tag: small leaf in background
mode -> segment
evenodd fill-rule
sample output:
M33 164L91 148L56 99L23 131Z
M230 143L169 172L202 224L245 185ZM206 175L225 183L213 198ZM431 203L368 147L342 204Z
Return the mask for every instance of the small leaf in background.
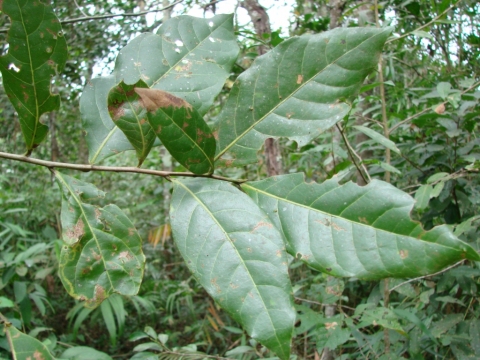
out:
M437 91L440 96L441 97L445 100L446 100L452 89L452 87L450 83L445 82L441 82L437 84Z
M391 172L401 175L401 171L400 171L396 168L389 164L388 163L380 162L380 166L385 170Z
M274 352L282 359L288 359L295 315L292 298L292 290L288 274L288 263L281 235L265 214L259 209L249 197L230 184L218 180L197 178L193 179L172 180L174 189L171 204L171 224L174 240L190 270L199 282L223 309L242 325L248 334Z
M110 356L103 352L101 352L90 347L84 346L75 346L69 348L62 353L61 359L76 360L113 360Z
M67 46L59 20L57 19L51 6L38 1L0 0L0 11L10 17L11 23L7 36L8 48L8 53L0 57L0 69L3 78L2 83L8 96L19 116L22 131L26 144L28 154L44 140L48 132L48 126L39 122L42 114L58 109L60 102L60 96L50 93L51 78L63 69L67 58Z
M287 241L287 250L315 269L337 276L367 279L376 279L388 277L406 278L432 273L465 258L478 261L480 256L474 249L454 236L448 226L438 226L429 231L425 231L420 224L411 220L409 215L414 203L413 199L407 194L385 182L374 180L363 188L350 182L340 186L334 177L321 184L313 183L306 183L302 173L279 176L259 181L243 183L241 186L268 215L273 223L282 231Z
M218 117L219 126L216 161L228 166L238 166L257 162L257 153L267 138L285 137L303 146L342 119L350 109L350 105L344 100L352 97L362 85L365 78L377 65L379 56L384 43L392 31L392 28L375 29L371 28L339 28L318 34L306 34L286 40L263 56L257 57L251 67L238 77L226 103Z
M111 77L103 77L91 80L85 87L80 100L80 111L82 118L83 126L85 130L87 143L89 152L89 163L95 164L109 157L125 151L134 149L122 131L116 125L111 118L108 109L108 95L110 90L115 86L115 78Z
M352 127L356 129L368 136L375 141L398 154L400 154L400 150L397 147L394 142L386 138L386 137L379 133L371 129L364 126L354 126Z
M135 88L135 92L139 95L141 107L147 110L147 118L154 132L171 155L182 165L192 172L196 174L212 173L214 167L213 162L216 146L214 137L209 127L198 112L189 103L182 99L164 91L156 89Z
M48 349L43 343L32 337L23 333L16 329L13 325L9 324L4 324L4 330L9 341L11 354L15 360L34 360L38 359L47 360L56 360L51 354Z
M151 149L155 140L155 134L147 119L147 111L145 107L141 105L137 89L141 89L134 86L141 87L148 87L144 82L134 85L127 85L122 82L111 90L108 97L108 108L111 119L125 135L136 151L139 166L141 165ZM148 91L147 88L142 90Z
M433 36L429 33L424 31L418 30L414 31L412 31L412 34L416 35L417 37L424 38L428 38L433 39Z
M426 182L428 183L426 184L431 184L436 182L442 179L446 178L445 180L449 179L447 177L450 175L449 173L445 172L439 172L429 177Z
M431 198L431 195L433 188L431 185L421 185L417 190L415 193L415 209L420 210L422 210L426 208Z
M92 308L97 306L112 294L131 295L137 294L143 275L145 257L142 252L141 239L133 225L123 212L115 205L111 204L103 208L86 203L86 201L103 197L103 193L91 184L79 180L55 171L55 175L62 193L62 210L61 215L64 245L61 251L59 267L59 275L68 293L74 298L85 302L85 306Z

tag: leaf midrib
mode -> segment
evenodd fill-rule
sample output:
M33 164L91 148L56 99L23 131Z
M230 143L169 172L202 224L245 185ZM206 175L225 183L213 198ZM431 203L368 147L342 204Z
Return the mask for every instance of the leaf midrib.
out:
M272 328L274 331L276 340L279 345L283 344L282 343L279 338L275 327L272 318L259 289L258 288L249 270L238 251L229 235L225 230L223 226L221 225L213 214L203 202L186 186L178 180L172 179L175 184L179 184L185 190L198 202L210 216L217 225L225 235L229 241L231 246L233 247L236 253L247 273L257 293L262 300L262 304L266 313L267 313L269 319L271 323Z
M71 195L75 200L81 211L83 217L89 228L93 238L100 253L102 253L98 238L95 234L94 228L92 228L84 211L81 200L78 197L73 190L63 178L62 174L56 171L55 172L56 176L68 190ZM108 270L105 271L111 287L111 290L115 288L114 286ZM101 257L103 265L104 265L104 269L107 269L106 263L103 254ZM77 288L75 285L75 289Z
M320 74L327 70L332 65L356 49L365 42L369 41L374 38L383 34L383 31L373 36L362 42L330 63L324 68L320 71L314 75L295 90L287 97L283 99L277 104L268 112L264 116L260 118L256 121L250 126L241 134L237 137L226 147L220 152L216 155L214 160L216 161L232 147L242 138L248 133L254 129L257 125L270 115L282 105L293 97L299 91L312 81ZM297 38L297 42L300 38ZM257 78L255 81L258 79L258 75Z
M332 218L339 219L359 225L363 227L373 228L376 231L384 231L388 233L392 234L396 236L405 236L412 239L428 244L432 244L448 249L459 251L459 250L452 247L446 246L437 242L432 242L424 240L420 238L416 238L409 235L405 235L387 231L388 230L381 229L371 226L369 226L363 223L352 220L336 215L314 208L299 203L289 199L283 198L259 189L245 183L242 184L242 188L247 187L251 189L256 192L274 199L280 201L288 203L295 206L301 207L305 209L323 214Z

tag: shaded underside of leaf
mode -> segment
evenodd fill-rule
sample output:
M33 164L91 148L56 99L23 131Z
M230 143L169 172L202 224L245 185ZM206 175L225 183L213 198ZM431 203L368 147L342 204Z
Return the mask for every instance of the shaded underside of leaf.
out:
M413 277L433 273L450 264L465 258L478 261L480 257L471 247L454 236L447 226L440 226L426 232L418 222L412 221L409 214L413 206L413 199L407 194L385 182L374 180L363 188L350 182L340 186L334 178L321 184L313 183L306 183L303 174L298 173L270 178L265 180L243 184L242 187L269 216L273 223L283 231L288 244L287 249L292 255L300 257L304 262L316 269L336 276L355 277L365 279L376 279L390 277Z
M40 122L40 116L44 113L58 109L60 102L59 95L52 95L50 91L51 77L63 69L67 58L67 47L60 23L56 17L51 6L38 1L6 0L0 3L0 10L11 18L11 25L8 32L7 41L9 45L7 54L0 57L0 69L3 79L2 83L8 96L19 115L22 132L25 139L28 153L42 142L48 133L48 127Z
M122 82L109 92L108 101L108 108L110 116L115 124L125 135L136 151L139 166L141 165L151 149L155 140L155 134L147 119L147 110L139 102L139 97L133 88L138 87L147 88L146 84L142 82L134 85L127 85Z
M130 42L120 52L115 63L115 75L117 84L122 80L127 84L134 84L142 79L149 87L166 91L186 100L202 115L206 113L221 90L238 55L239 51L233 31L233 15L218 15L209 19L204 19L187 16L182 16L170 19L163 24L155 34L148 33L142 34Z
M108 95L110 90L115 86L115 80L112 76L93 79L86 86L82 94L80 101L80 111L82 116L83 126L85 130L87 143L89 151L89 162L93 164L97 163L106 158L128 150L135 150L124 134L115 124L110 116L108 108Z
M190 270L205 289L231 316L243 326L250 335L275 352L282 359L288 359L295 315L291 295L292 290L288 276L288 263L281 235L268 218L247 196L230 184L210 179L197 179L172 180L174 188L171 205L171 225L174 239Z
M384 43L391 32L392 28L339 28L331 31L313 35L308 34L286 40L268 53L256 59L250 68L237 78L228 100L218 118L219 125L218 144L216 159L227 165L241 165L258 161L256 155L267 137L286 137L296 141L302 146L342 119L349 111L350 105L340 101L353 96L365 78L377 65L379 55Z
M143 275L145 259L141 246L141 239L133 225L124 213L115 205L111 205L101 208L85 203L85 201L103 197L103 193L90 184L62 174L55 171L56 178L62 192L62 210L61 215L64 244L60 255L59 274L63 284L70 295L75 298L85 302L86 307L95 307L112 294L117 293L123 295L134 295L138 292Z
M11 346L11 352L14 359L19 360L29 360L34 359L51 360L55 359L51 354L48 349L43 343L36 339L17 330L14 326L4 326L5 332L10 340Z

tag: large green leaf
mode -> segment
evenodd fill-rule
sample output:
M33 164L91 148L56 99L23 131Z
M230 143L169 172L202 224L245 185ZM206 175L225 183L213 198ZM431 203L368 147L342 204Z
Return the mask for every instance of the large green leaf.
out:
M10 324L5 324L4 329L5 332L9 341L11 353L14 360L33 360L37 359L48 360L53 360L55 359L50 353L47 347L42 343L36 339L32 337L21 332L12 325Z
M143 275L145 259L141 246L141 239L134 226L123 212L115 205L108 205L103 208L83 202L103 197L103 193L91 184L83 182L55 171L55 175L62 193L62 209L61 214L63 239L65 243L61 251L59 267L59 274L62 281L69 294L75 298L84 301L87 307L95 307L114 292L123 295L135 295L138 291Z
M116 125L112 120L109 114L108 105L107 101L109 92L115 85L115 79L111 76L94 79L88 83L83 92L80 101L80 111L82 116L83 124L86 134L86 138L89 151L89 162L93 164L97 163L106 158L125 151L134 149L122 131Z
M48 132L48 127L40 122L40 116L44 113L58 109L60 102L59 96L50 94L51 77L63 69L67 56L67 47L60 24L53 11L52 7L40 1L26 0L5 0L0 2L0 10L10 17L11 23L7 39L9 45L7 54L0 57L0 70L2 74L4 88L13 105L18 113L22 131L26 144L28 154L45 139Z
M128 85L135 84L142 79L149 87L166 91L184 99L189 103L203 116L213 104L214 99L221 90L238 55L238 48L233 31L233 15L218 15L209 19L205 19L188 16L182 16L170 19L161 26L156 34L148 33L142 34L128 43L119 53L116 62L114 71L117 84L123 80Z
M110 115L116 125L120 128L134 148L135 148L138 160L138 166L140 166L150 151L155 139L155 134L147 119L147 111L145 107L140 104L138 95L135 90L135 87L147 88L146 84L142 81L134 85L127 85L122 82L111 90L108 97L108 107Z
M270 52L256 59L249 69L239 76L219 117L218 146L216 160L221 159L226 165L239 165L257 162L256 154L263 144L265 139L271 137L286 137L296 141L301 145L308 142L343 118L350 109L350 105L343 100L352 96L363 83L366 76L376 67L379 55L384 43L391 32L392 28L340 28L315 35L307 34L284 41Z
M198 179L173 180L174 189L171 204L171 225L174 239L190 270L211 296L237 321L243 326L250 335L275 352L282 359L288 359L295 315L291 295L292 291L288 275L288 264L281 235L268 218L253 202L250 198L228 183L214 180L196 178Z
M288 243L287 249L292 255L297 256L313 268L338 276L355 277L365 279L376 279L390 277L413 277L435 272L450 264L465 258L478 261L480 257L469 245L459 240L447 226L440 226L426 232L419 223L412 221L409 215L414 202L410 196L386 182L375 180L363 187L350 182L341 186L334 178L321 184L306 183L302 173L274 177L261 181L245 183L241 186L267 214L275 225L282 230Z
M140 108L147 110L147 117L151 126L165 147L178 162L194 173L198 174L209 173L213 173L213 159L215 154L216 144L212 133L209 127L198 112L189 103L182 99L162 90L154 89L135 88L135 92L140 96Z

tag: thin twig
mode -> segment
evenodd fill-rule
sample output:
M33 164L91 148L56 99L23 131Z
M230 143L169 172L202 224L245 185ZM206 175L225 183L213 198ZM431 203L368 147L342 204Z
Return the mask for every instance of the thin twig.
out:
M295 297L295 301L296 300L303 302L309 303L321 306L333 305L331 304L326 304L311 300ZM354 311L357 309L351 307L339 304L334 305L341 308L343 308L348 309Z
M343 139L349 153L350 157L352 160L359 173L363 179L365 183L369 183L371 180L370 176L362 161L361 157L357 154L350 144L346 136L342 127L338 122L336 126L340 133ZM355 160L355 156L360 161L359 165ZM361 165L362 169L361 171L360 167ZM367 179L365 176L366 173Z
M246 181L241 179L239 180L232 179L212 174L205 174L199 175L188 172L180 172L164 171L149 169L144 169L136 167L99 166L97 165L77 164L47 161L29 157L22 155L0 152L0 158L8 159L38 165L46 167L50 169L61 168L81 171L86 172L95 171L99 171L123 173L137 173L163 177L168 180L171 177L196 177L211 178L230 182L240 184Z
M419 31L424 28L429 26L433 23L439 19L449 11L456 7L457 5L461 0L460 0L453 4L445 10L440 14L434 18L429 22L417 28L411 32L410 32L398 37L399 38L394 38L387 41L385 42L388 43L401 39L410 35L414 32L417 31Z
M403 120L390 128L389 134L390 134L399 127L421 115L432 110L431 109L430 107L427 108ZM476 87L480 86L480 81L479 81L474 84L465 90L460 93L460 95L463 95L471 90L476 88ZM444 101L443 103L439 104L439 105L443 104L444 105L448 103L448 101Z
M426 275L408 280L399 284L395 286L389 290L391 292L396 289L408 283L415 281L420 280L424 278L431 277L438 275L447 271L463 263L466 259L464 259L444 269L433 274Z
M134 13L113 14L109 14L92 16L87 16L78 18L63 20L59 21L62 25L80 22L88 21L105 19L117 17L133 17L142 16L150 13L159 12L166 10L173 7L178 4L179 4L185 0L179 0L167 6L160 9L148 10L142 12ZM6 28L2 28L4 29L0 29L0 33L5 33L10 29Z

